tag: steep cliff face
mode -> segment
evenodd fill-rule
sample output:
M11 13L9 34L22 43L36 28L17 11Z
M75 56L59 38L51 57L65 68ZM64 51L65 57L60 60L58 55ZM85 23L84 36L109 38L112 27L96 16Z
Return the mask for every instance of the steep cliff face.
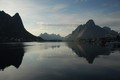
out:
M101 27L95 24L93 20L89 20L86 24L78 26L73 32L66 37L68 41L69 40L73 40L86 39L102 38L108 36L106 35L117 36L118 34L118 33L110 29L109 31L108 29L106 30L105 28L101 28Z
M23 41L21 42L26 41L42 41L43 39L39 37L39 38L35 36L30 33L25 29L21 18L19 14L17 12L14 16L10 16L10 15L5 13L4 11L0 11L0 41L3 42L9 42L13 41L11 42L18 41Z

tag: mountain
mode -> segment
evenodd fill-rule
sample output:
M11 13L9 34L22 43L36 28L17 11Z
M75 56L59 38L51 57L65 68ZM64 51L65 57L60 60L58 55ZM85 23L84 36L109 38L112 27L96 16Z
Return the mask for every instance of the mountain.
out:
M58 34L56 34L58 35L54 34L42 33L44 34L40 34L39 37L43 38L45 40L64 40L64 37L62 37Z
M108 32L108 34L110 34L114 36L119 35L119 33L113 30L111 30L111 28L104 26L106 27L103 27L104 30Z
M19 14L20 13L17 13L13 16L11 16L3 11L0 11L0 42L16 42L20 41L18 42L28 41L26 42L33 41L43 41L43 39L39 37L37 37L28 32L24 27L22 20Z
M66 37L67 40L70 40L75 41L73 40L77 41L75 40L85 39L89 39L102 38L107 36L111 36L116 37L118 34L119 33L115 31L110 29L109 27L103 27L103 28L95 24L93 20L91 20L93 19L89 20L86 24L78 26L72 33L67 36Z

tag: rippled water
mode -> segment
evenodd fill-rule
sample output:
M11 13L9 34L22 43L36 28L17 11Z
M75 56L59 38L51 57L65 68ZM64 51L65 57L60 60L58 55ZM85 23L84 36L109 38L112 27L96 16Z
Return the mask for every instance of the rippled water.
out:
M113 49L105 47L102 47L98 45L83 43L72 43L58 42L60 43L54 42L50 42L42 43L32 42L30 43L12 43L0 44L0 80L120 80L120 49Z

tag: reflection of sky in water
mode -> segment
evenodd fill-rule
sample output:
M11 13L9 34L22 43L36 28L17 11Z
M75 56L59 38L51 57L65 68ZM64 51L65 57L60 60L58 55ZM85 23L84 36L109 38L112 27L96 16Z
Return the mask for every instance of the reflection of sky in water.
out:
M46 43L48 44L44 43L40 43L34 46L33 45L25 47L26 55L34 57L32 56L36 56L38 59L45 58L57 58L68 57L72 57L76 56L77 57L76 55L72 53L72 50L71 50L67 47L66 46L64 43L58 43L60 44L56 43Z
M0 73L0 80L81 80L111 80L115 79L114 80L120 79L119 77L120 73L120 55L119 51L117 51L108 56L100 55L100 57L96 58L93 64L89 64L84 57L78 57L70 48L69 49L65 43L25 43L25 55L23 59L23 61L19 69L16 69L13 67L12 66L6 69L2 72L1 70Z

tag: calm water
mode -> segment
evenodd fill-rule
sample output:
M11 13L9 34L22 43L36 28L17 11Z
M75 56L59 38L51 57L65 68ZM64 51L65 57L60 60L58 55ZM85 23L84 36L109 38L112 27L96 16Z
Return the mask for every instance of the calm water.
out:
M75 43L62 43L64 42L58 43L49 43L51 42L41 43L32 42L30 43L14 43L4 44L0 44L0 80L120 80L120 49L112 49L103 47L96 45L84 43L85 44Z

